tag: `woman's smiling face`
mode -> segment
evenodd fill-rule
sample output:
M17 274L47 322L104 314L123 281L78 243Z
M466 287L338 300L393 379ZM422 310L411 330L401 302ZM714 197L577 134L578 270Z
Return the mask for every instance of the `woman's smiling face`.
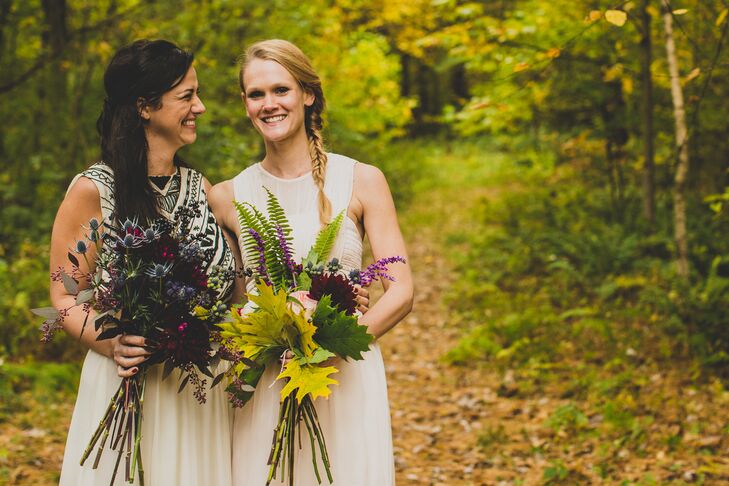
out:
M196 118L204 113L206 109L198 95L199 89L195 68L190 68L180 83L162 96L160 109L145 107L142 111L142 115L147 121L146 130L148 141L163 144L175 151L185 145L193 143L196 139Z
M310 106L314 101L314 95L305 92L295 78L281 65L277 61L258 59L253 59L246 68L243 75L245 89L242 95L247 114L256 129L267 142L280 142L296 135L305 129L305 106Z

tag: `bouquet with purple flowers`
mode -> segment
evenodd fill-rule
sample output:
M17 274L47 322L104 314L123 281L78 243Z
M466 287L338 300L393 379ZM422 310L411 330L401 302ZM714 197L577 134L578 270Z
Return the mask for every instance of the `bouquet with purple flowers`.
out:
M72 269L71 275L60 269L51 276L55 281L62 281L68 293L76 295L76 305L82 305L87 313L82 329L83 333L92 309L95 313L93 320L100 341L122 334L138 335L146 338L151 355L140 367L139 374L122 380L81 459L82 466L98 445L93 468L96 468L108 440L112 450L118 450L116 465L111 480L112 484L123 456L125 457L125 479L131 483L137 470L140 484L144 484L140 450L142 411L146 373L151 365L164 364L163 379L175 369L180 369L180 393L190 382L195 398L204 404L206 380L200 374L213 378L213 371L220 359L217 349L220 339L216 324L227 315L229 307L221 301L220 290L235 277L232 270L208 266L212 255L202 249L199 233L191 231L191 223L200 213L199 206L179 207L171 220L160 218L146 228L129 219L120 225L90 221L86 240L78 241L73 252L67 253ZM50 339L67 314L67 309L44 308L33 311L47 319L43 325L44 339ZM87 260L88 244L96 245L95 270L92 274L80 271L78 255ZM82 290L79 285L82 280L86 284Z
M327 260L344 218L343 211L318 234L314 245L302 263L293 262L291 243L291 229L277 198L268 189L267 216L250 204L236 204L242 231L243 250L249 262L254 262L253 274L257 280L256 291L247 294L248 304L232 309L233 321L219 324L225 347L233 363L231 370L235 377L227 389L234 406L243 406L252 396L267 365L277 365L279 359L290 351L293 355L276 378L287 381L281 392L281 406L278 425L273 432L273 443L268 462L269 466L268 485L280 469L282 477L288 475L288 483L293 486L297 438L301 448L302 423L308 433L314 471L321 484L317 449L329 482L333 481L323 432L316 413L313 400L331 394L330 385L338 383L329 376L339 370L334 366L326 366L325 361L334 356L361 361L373 338L365 326L358 323L355 284L367 285L380 278L393 279L386 273L388 265L405 260L401 257L383 258L363 271L355 270L345 274L337 259Z

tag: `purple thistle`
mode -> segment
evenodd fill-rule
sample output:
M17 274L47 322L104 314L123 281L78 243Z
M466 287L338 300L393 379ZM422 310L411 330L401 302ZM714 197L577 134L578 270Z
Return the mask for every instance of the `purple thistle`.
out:
M406 261L403 257L397 256L382 258L370 265L363 271L359 273L359 285L366 286L379 279L386 279L394 282L394 278L387 274L388 265L398 262L405 263Z
M270 278L267 269L265 259L265 246L262 238L258 232L251 228L247 230L256 242L258 254L258 265L255 271L258 273L259 277L263 278L266 282L270 282Z

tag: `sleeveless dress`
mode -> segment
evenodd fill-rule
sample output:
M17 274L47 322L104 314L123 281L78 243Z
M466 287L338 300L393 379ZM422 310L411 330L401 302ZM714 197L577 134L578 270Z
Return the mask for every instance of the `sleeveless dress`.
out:
M222 385L206 391L206 404L198 404L189 387L178 394L179 379L176 371L162 381L162 366L157 365L148 369L144 401L141 451L146 486L198 486L217 485L226 486L231 484L231 438L232 412ZM89 349L82 368L78 394L68 434L60 480L60 486L93 486L109 484L117 455L107 444L97 469L92 469L95 451L81 467L79 461L121 380L117 373L117 366L113 360ZM193 231L203 232L206 236L201 242L202 250L212 250L211 264L233 269L235 265L232 254L208 205L201 173L182 166L162 190L157 190L160 213L170 219L177 207L201 201L202 215L193 221ZM114 207L113 174L108 166L98 163L75 177L71 187L81 175L92 180L99 191L103 218L109 220ZM119 468L114 485L125 485L123 467ZM222 295L228 299L233 288L231 283L222 290ZM137 473L134 484L139 484Z
M385 370L380 349L375 342L361 361L338 362L339 372L331 376L340 383L333 386L330 397L316 399L315 406L325 437L335 486L388 486L394 484L394 462ZM233 438L233 485L238 486L261 486L266 484L269 467L267 461L279 412L281 380L271 386L280 370L277 366L269 366L262 377L251 400L234 413ZM291 225L296 262L308 253L320 228L317 201L318 190L310 173L295 179L281 179L265 171L259 163L246 169L233 179L235 197L238 202L247 201L266 213L266 195L263 185L274 193L279 200ZM325 182L325 192L332 204L334 215L348 208L352 195L355 161L342 155L329 154ZM346 216L330 258L338 258L346 272L362 266L362 239L354 222ZM307 430L302 427L302 448L298 450L295 474L296 486L318 485L314 474ZM271 484L284 485L279 472ZM320 463L323 485L328 482ZM248 291L253 290L255 283L249 278Z

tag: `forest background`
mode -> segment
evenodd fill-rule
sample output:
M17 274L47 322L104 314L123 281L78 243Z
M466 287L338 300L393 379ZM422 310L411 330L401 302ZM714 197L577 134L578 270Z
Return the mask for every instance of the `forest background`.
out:
M729 117L728 0L638 0L625 2L594 0L329 0L291 1L213 0L187 2L115 0L1 0L0 15L0 175L0 483L33 484L55 480L83 353L72 337L62 337L50 345L39 343L39 322L29 309L48 304L48 246L53 218L70 179L99 157L95 124L103 99L102 74L115 49L137 38L166 38L194 51L206 112L198 128L198 141L181 155L215 184L261 158L262 144L245 119L239 96L236 59L250 42L267 38L290 39L308 53L322 77L328 102L326 138L332 150L382 167L390 182L428 303L402 326L412 349L433 348L433 366L453 379L444 386L469 387L471 416L464 409L453 412L461 434L424 430L419 432L466 444L471 463L425 468L427 450L400 442L395 414L396 442L398 478L407 484L506 484L612 482L617 484L710 483L729 478L729 392ZM506 422L493 419L500 404L520 401ZM447 394L435 385L425 388L428 407Z

